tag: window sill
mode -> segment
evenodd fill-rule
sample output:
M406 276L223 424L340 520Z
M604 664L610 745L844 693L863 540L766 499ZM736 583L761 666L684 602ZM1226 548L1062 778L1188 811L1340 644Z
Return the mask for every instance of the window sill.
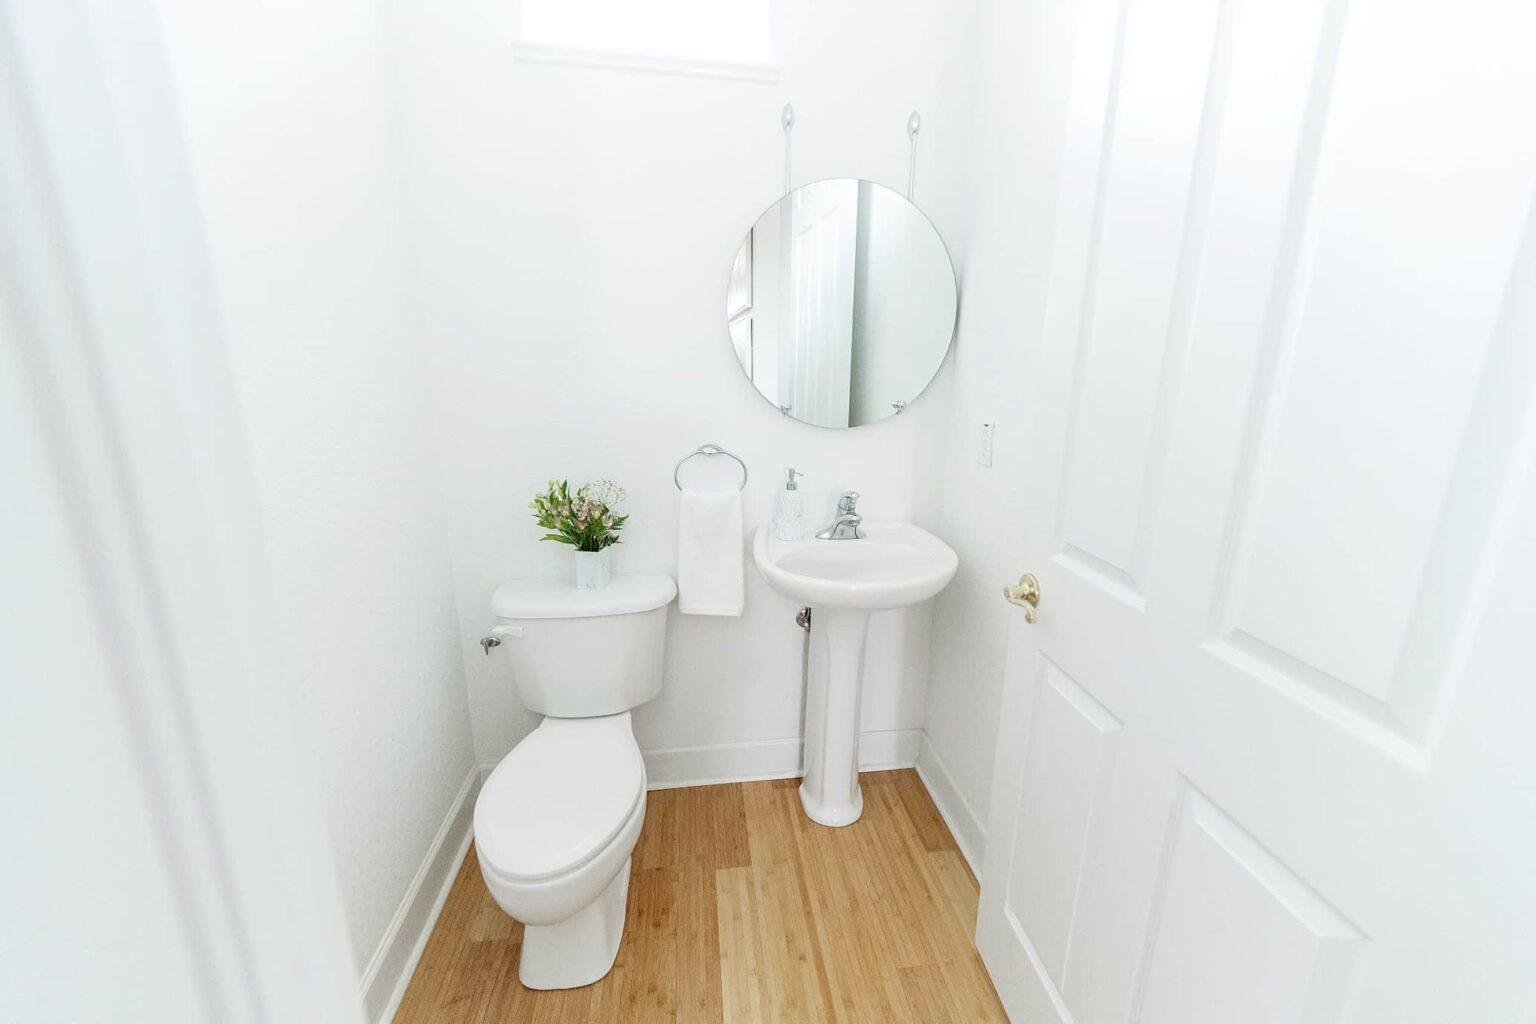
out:
M781 75L781 64L767 62L715 61L651 54L554 46L515 40L511 47L513 58L522 62L580 66L613 70L668 74L775 84Z

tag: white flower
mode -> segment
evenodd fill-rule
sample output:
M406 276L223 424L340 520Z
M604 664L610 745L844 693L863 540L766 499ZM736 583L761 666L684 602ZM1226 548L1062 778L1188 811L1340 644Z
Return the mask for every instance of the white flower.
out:
M611 509L623 502L627 497L627 492L611 479L603 478L588 483L582 489L582 493L598 503Z

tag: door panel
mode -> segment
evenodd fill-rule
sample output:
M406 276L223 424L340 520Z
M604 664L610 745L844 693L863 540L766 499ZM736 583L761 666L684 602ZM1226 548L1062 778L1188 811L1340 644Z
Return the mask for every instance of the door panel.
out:
M1155 903L1136 1018L1146 1024L1287 1024L1294 1021L1336 1020L1362 936L1353 926L1215 806L1184 783Z
M1536 759L1528 742L1496 749L1472 726L1492 707L1536 714L1528 693L1467 673L1489 614L1512 630L1497 599L1500 574L1536 575L1536 556L1509 565L1536 443L1536 118L1536 10L1490 0L1458 7L1450 36L1443 6L1336 0L1082 0L1042 358L1022 566L1042 579L1040 624L1015 624L1001 722L977 942L1011 1013L1021 1022L1429 1022L1519 1020L1536 999L1529 921L1536 913L1527 876L1486 871L1491 849L1536 852L1533 817L1471 819L1472 806L1530 806Z
M1294 174L1304 179L1285 203L1292 238L1279 237L1277 270L1256 266L1253 278L1269 277L1264 330L1233 336L1223 319L1197 320L1190 342L1189 372L1205 386L1180 425L1181 484L1230 466L1231 490L1183 503L1189 526L1165 538L1166 570L1199 581L1188 569L1215 561L1214 600L1196 584L1170 597L1210 604L1212 649L1234 665L1375 734L1410 760L1419 760L1437 685L1423 667L1446 658L1469 581L1465 536L1442 529L1449 507L1465 526L1487 521L1496 494L1456 487L1470 426L1489 378L1490 359L1536 176L1531 131L1509 130L1533 95L1527 42L1496 42L1531 16L1486 5L1468 12L1483 34L1441 51L1436 75L1408 74L1399 46L1430 46L1443 27L1426 9L1417 17L1362 5L1341 27L1343 58L1318 62L1329 90L1313 97ZM1245 262L1229 247L1219 277L1200 284L1201 305L1219 312L1231 273ZM1242 210L1215 207L1211 224L1244 233ZM1253 375L1234 365L1234 341L1255 350ZM1248 385L1236 391L1215 386L1223 378ZM1230 190L1241 196L1244 168Z
M1053 979L1061 980L1082 863L1082 853L1094 807L1096 786L1120 723L1087 692L1047 661L1044 665L1026 755L1022 801L1017 813L1022 826L1020 840L1014 851L1016 885L1010 893L1010 909L1035 946L1035 952Z
M1146 562L1145 534L1137 528L1146 508L1150 453L1167 402L1160 402L1166 346L1146 343L1146 324L1167 324L1176 295L1180 251L1207 75L1202 51L1208 51L1219 5L1213 0L1197 0L1172 20L1158 3L1135 6L1126 14L1124 53L1112 126L1106 126L1101 157L1103 170L1090 226L1091 278L1082 292L1081 340L1075 354L1079 364L1066 438L1066 479L1061 493L1060 538L1070 557L1115 581L1126 593L1139 595Z
M795 361L791 405L798 417L826 426L846 426L849 419L858 186L855 180L822 181L793 193L792 242L788 280L792 282Z

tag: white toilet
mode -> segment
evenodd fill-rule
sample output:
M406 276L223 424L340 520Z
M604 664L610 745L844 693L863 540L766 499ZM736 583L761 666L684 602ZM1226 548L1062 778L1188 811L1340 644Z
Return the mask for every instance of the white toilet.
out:
M533 989L573 988L596 982L612 968L622 936L631 854L644 821L646 785L644 765L631 729L630 710L654 698L660 692L667 606L677 593L674 581L666 575L615 575L609 585L597 591L577 591L568 580L518 579L501 585L492 597L500 646L523 704L547 717L497 765L482 789L475 806L474 829L479 863L489 891L502 909L525 925L520 966L521 983Z

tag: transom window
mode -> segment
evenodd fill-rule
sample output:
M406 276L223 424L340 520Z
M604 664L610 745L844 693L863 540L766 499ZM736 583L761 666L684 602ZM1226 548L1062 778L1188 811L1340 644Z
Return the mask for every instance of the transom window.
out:
M521 0L520 42L535 46L711 62L762 64L771 61L770 0Z

